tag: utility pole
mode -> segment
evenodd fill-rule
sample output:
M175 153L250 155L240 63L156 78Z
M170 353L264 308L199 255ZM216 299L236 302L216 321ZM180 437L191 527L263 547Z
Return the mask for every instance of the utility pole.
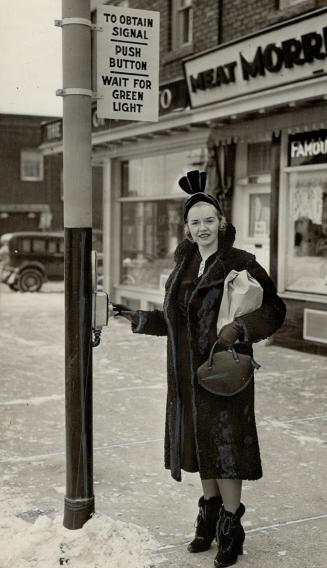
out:
M64 527L71 529L80 529L94 511L93 476L92 387L92 285L91 262L92 236L92 180L91 157L91 39L90 0L62 0L62 20L56 24L62 26L63 68L63 89L57 93L63 97L63 169L64 203L65 259L65 386L66 408L66 492L64 504Z

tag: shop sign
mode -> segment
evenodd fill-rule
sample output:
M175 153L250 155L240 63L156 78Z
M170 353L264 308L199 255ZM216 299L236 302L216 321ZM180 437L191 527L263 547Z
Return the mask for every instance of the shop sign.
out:
M288 157L288 165L292 166L327 163L327 130L323 129L315 131L301 133L289 136Z
M282 87L288 84L294 84L320 77L327 74L327 27L323 27L323 23L326 19L326 8L312 15L301 16L286 23L279 24L259 34L254 34L239 41L232 42L199 56L187 59L184 63L184 68L192 108L248 95L260 91Z
M41 124L41 135L42 143L62 140L62 119L58 119L50 122L45 122Z
M98 25L104 30L97 33L97 117L102 118L108 118L138 121L158 121L159 61L159 25L160 13L155 11L129 9L109 5L105 5L98 8Z

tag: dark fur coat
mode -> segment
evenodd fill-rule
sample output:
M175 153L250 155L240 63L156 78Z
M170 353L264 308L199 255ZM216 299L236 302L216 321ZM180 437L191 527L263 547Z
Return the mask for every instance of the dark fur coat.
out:
M262 307L237 319L241 322L244 333L241 343L237 343L237 351L252 354L252 343L271 336L283 323L285 316L285 307L267 273L256 261L254 255L233 247L236 230L229 223L223 237L219 236L219 249L199 280L189 299L187 313L189 352L179 352L176 296L186 268L198 245L185 239L175 250L176 264L166 283L166 291L163 310L138 311L136 320L132 325L133 332L167 337L167 396L165 442L165 465L175 480L181 481L181 438L191 433L182 431L182 402L180 394L178 368L182 363L189 366L192 384L193 423L198 470L202 479L219 478L244 479L259 479L262 475L260 455L254 412L254 379L247 388L234 397L226 398L211 394L197 384L196 370L208 357L210 349L217 337L216 325L225 278L232 269L239 271L245 269L260 283L264 291Z

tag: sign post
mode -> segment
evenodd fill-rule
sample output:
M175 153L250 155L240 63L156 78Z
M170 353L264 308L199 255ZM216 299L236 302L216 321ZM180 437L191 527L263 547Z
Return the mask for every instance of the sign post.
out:
M144 10L136 10L106 5L99 7L98 15L98 25L104 30L97 34L97 93L98 97L97 112L98 117L140 121L158 121L159 73L159 12Z
M158 121L159 88L158 84L159 64L159 13L140 10L133 10L104 6L99 8L99 19L103 27L93 26L90 20L90 0L62 0L62 20L56 22L62 29L63 61L63 88L56 93L63 97L63 175L64 197L65 263L65 389L66 411L66 492L64 506L64 527L79 530L94 512L93 474L92 377L92 192L91 141L91 105L94 94L91 90L91 29L98 32L98 84L99 92L98 117L105 118Z
M64 527L71 529L80 529L94 512L93 477L92 418L92 284L91 269L92 223L91 116L91 43L90 0L62 0L62 20L58 23L62 28L63 62L63 89L57 93L63 97L63 170L64 204L65 260L65 388L66 410L66 491L64 505Z

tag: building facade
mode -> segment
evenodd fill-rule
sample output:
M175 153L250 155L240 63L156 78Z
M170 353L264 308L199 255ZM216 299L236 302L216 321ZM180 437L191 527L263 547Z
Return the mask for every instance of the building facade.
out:
M50 117L29 116L2 114L0 118L0 177L1 181L0 188L0 235L9 232L25 230L44 230L49 228L53 225L58 226L59 221L62 217L62 203L59 192L57 195L49 180L59 178L53 170L55 161L47 162L39 148L41 140L40 124L44 121L49 121Z
M130 0L128 7L160 11L160 58L159 121L155 123L98 119L94 107L92 144L94 165L102 169L105 286L110 289L111 297L134 308L151 309L162 305L165 281L173 265L173 251L184 235L182 216L184 196L178 186L178 178L191 169L206 169L208 173L208 191L218 197L228 218L237 228L236 246L254 253L261 264L268 270L288 308L287 322L274 339L275 343L319 353L327 352L327 2L311 0L287 0L271 1L209 0L204 4L198 0ZM57 121L44 127L42 149L47 158L56 160L61 151L61 124ZM110 2L117 6L127 2Z

